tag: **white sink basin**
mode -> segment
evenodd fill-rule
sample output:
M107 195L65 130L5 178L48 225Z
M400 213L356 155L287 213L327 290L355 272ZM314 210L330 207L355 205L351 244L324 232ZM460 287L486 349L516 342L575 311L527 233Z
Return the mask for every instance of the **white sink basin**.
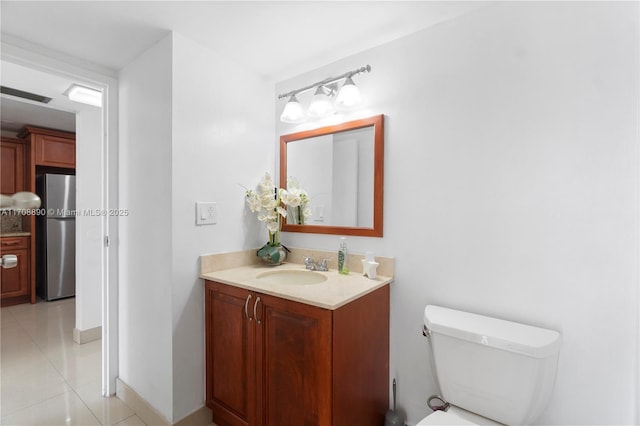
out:
M327 277L317 272L304 270L277 270L260 273L256 278L267 283L274 284L308 285L321 283L327 280Z

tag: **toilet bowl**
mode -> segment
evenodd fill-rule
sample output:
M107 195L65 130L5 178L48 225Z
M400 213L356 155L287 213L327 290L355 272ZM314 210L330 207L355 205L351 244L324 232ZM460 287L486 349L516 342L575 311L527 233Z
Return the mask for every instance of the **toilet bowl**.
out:
M523 324L432 305L427 305L424 314L424 334L430 342L432 370L441 393L439 398L450 405L447 411L436 411L419 422L418 425L528 425L536 421L545 409L553 390L561 341L560 334L555 331Z
M463 426L468 425L480 425L503 426L502 424L493 421L485 417L480 416L455 406L450 406L447 411L436 411L418 422L416 426L434 425L440 425L444 426L449 425L459 425Z

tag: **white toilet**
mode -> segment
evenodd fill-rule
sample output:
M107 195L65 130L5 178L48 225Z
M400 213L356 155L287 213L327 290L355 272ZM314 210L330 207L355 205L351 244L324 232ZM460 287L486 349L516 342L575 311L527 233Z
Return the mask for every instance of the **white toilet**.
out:
M555 331L431 305L427 305L424 314L424 332L430 342L434 374L441 392L440 397L450 405L446 411L435 411L416 425L484 425L489 424L528 425L537 420L546 406L553 390L561 340L560 334Z

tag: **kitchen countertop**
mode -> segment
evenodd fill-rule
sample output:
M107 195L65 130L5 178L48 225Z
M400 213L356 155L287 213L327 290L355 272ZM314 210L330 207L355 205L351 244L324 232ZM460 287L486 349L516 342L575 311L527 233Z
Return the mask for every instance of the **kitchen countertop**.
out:
M32 234L29 232L11 232L9 233L4 233L0 234L0 238L9 237L18 237L29 236Z
M335 269L326 272L315 271L327 277L326 281L316 284L302 285L298 284L270 283L256 278L260 273L286 269L305 271L305 266L297 263L285 263L276 267L272 267L256 264L242 266L210 272L202 273L200 278L246 289L331 310L334 310L360 297L388 284L392 281L392 277L379 276L375 279L370 279L359 273L352 272L347 275L341 275Z

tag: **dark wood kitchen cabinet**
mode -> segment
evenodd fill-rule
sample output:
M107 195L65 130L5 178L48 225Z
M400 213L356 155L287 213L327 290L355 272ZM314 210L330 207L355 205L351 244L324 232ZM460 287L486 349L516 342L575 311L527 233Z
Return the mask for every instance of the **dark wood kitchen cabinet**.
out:
M25 191L36 192L36 176L43 173L52 173L75 174L76 162L76 137L75 133L31 126L26 126L19 132L18 137L25 142L25 167L26 171L25 184ZM35 215L27 215L23 221L23 229L30 232L30 267L29 271L30 281L30 303L36 303L36 236Z
M25 142L7 138L2 138L0 142L0 193L6 195L11 195L17 192L26 191L26 153Z
M17 266L13 268L0 268L0 306L5 306L29 302L31 293L30 284L30 266L29 237L6 237L0 238L0 256L12 254L17 256Z
M389 289L386 285L335 310L321 308L216 282L205 281L206 346L206 404L212 411L213 421L220 426L279 426L286 425L325 426L361 426L383 425L389 397Z
M71 133L62 131L38 128L30 126L26 126L18 136L29 140L33 154L34 166L44 166L68 169L76 169L76 148L75 133Z

